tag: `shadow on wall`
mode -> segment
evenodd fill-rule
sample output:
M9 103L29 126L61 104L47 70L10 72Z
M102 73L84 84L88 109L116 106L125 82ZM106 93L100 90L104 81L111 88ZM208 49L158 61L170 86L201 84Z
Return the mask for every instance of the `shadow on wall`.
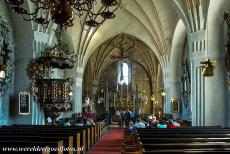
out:
M17 116L17 112L18 106L14 103L17 102L17 99L12 95L10 95L9 98L9 118L12 119L12 118Z

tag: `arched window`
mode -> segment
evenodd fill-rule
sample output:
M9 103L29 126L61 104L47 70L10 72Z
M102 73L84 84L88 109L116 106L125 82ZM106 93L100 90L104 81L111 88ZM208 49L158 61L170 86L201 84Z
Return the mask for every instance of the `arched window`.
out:
M119 70L118 81L120 84L124 84L124 82L127 86L129 82L129 71L128 64L124 62L121 62L120 69Z

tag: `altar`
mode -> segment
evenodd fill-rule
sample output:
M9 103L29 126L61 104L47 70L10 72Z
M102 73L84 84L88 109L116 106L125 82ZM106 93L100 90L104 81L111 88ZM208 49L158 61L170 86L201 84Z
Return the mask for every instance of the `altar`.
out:
M116 109L128 109L132 111L135 111L135 94L134 90L130 87L124 84L123 85L119 85L119 89L118 91L113 93L113 100L110 107L112 107Z

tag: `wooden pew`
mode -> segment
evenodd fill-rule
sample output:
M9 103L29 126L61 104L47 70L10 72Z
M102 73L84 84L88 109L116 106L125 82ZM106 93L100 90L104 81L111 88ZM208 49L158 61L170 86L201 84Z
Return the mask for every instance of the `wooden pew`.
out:
M65 143L64 140L60 140L59 138L53 138L55 137L49 138L51 137L30 136L24 136L26 135L20 136L15 136L11 135L13 136L0 136L0 145L1 149L6 148L15 149L19 150L19 148L23 150L24 150L28 150L24 152L32 152L29 150L31 150L35 147L36 148L40 148L47 149L48 147L53 149L50 150L57 150L55 151L48 151L45 153L58 153L60 154L67 153L69 152L62 151L58 151L57 149L63 149ZM33 151L33 153L44 153L41 151ZM38 149L36 150L40 150L42 149ZM21 151L23 152L25 151Z
M142 154L142 144L138 138L137 133L129 133L125 132L123 136L122 147L121 154Z
M69 146L73 145L75 143L76 146L74 147L84 147L83 150L83 154L86 154L86 150L89 150L101 137L102 122L95 125L97 126L79 126L63 127L51 125L18 125L8 126L4 126L0 128L0 132L4 130L5 128L5 131L13 131L22 132L29 131L33 133L50 133L54 135L52 132L54 132L58 133L57 135L61 133L63 136L63 133L69 132L69 139L70 138L69 142ZM80 131L80 134L76 134L76 133ZM72 142L70 141L73 140ZM79 153L81 152L76 152Z
M36 128L30 129L16 129L10 128L12 129L0 129L0 134L2 134L6 136L11 136L11 135L15 136L20 135L20 134L24 136L35 135L42 137L46 136L49 137L53 136L52 137L56 136L56 138L61 138L59 139L68 138L68 145L64 145L65 147L69 147L70 149L75 148L75 149L81 147L85 146L85 139L82 137L85 136L85 130L81 130L80 133L78 129L78 131L68 130L68 131L60 129L34 129ZM73 139L76 138L75 146L73 146ZM84 147L83 149L83 153L86 153L86 151ZM73 154L73 151L69 151L69 153ZM77 153L80 153L80 151L78 152L77 150Z
M140 140L144 143L171 143L185 143L200 142L230 142L230 138L184 138L186 137L182 138L173 138L167 137L169 138L142 138L138 140Z
M78 147L80 147L80 142L78 143L73 141L75 136L75 138L77 138L74 134L77 132L70 132L56 131L36 130L31 131L25 130L18 130L20 131L14 130L16 131L12 130L11 131L7 130L1 130L0 128L0 136L22 136L22 135L26 137L27 136L31 136L35 135L39 137L37 138L47 137L47 138L49 137L51 141L52 137L53 139L66 140L66 142L69 143L64 145L65 147L69 147L71 149ZM73 146L74 142L76 144L74 145L79 145L77 146ZM80 136L80 132L76 134L79 134L79 138ZM71 150L70 153L72 153Z
M75 147L83 147L83 154L87 153L86 152L86 131L85 129L90 127L75 127L77 126L70 127L66 127L48 126L44 127L38 126L39 127L32 125L34 126L25 126L27 127L21 126L16 126L4 128L3 129L19 131L28 131L28 130L32 132L33 133L42 133L46 132L53 133L51 132L60 133L66 133L73 136L73 137L75 141L74 143L77 143ZM80 134L81 135L77 135L78 131ZM1 132L1 128L0 130Z
M192 154L197 153L199 154L204 153L229 153L229 151L225 150L221 150L205 149L193 149L191 150L187 149L171 150L173 149L168 150L167 148L166 150L164 149L158 150L146 151L144 148L143 153L144 154L152 154L156 153L156 154L160 153L164 153L164 154L166 153L175 154L173 153L178 154L183 154L194 153Z
M137 132L139 136L139 138L143 144L143 153L198 153L206 153L216 151L214 152L223 153L230 152L230 143L229 145L230 137L230 129L228 128L212 127L198 128L194 127L196 128L187 128L165 129L150 128L142 129L137 129Z

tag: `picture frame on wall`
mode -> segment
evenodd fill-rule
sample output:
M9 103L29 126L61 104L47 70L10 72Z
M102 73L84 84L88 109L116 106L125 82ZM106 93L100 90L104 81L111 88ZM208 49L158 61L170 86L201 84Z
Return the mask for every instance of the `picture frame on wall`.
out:
M30 93L28 92L20 92L19 95L19 115L30 115Z
M179 106L180 108L179 104L179 101L173 100L171 102L171 112L179 112Z

